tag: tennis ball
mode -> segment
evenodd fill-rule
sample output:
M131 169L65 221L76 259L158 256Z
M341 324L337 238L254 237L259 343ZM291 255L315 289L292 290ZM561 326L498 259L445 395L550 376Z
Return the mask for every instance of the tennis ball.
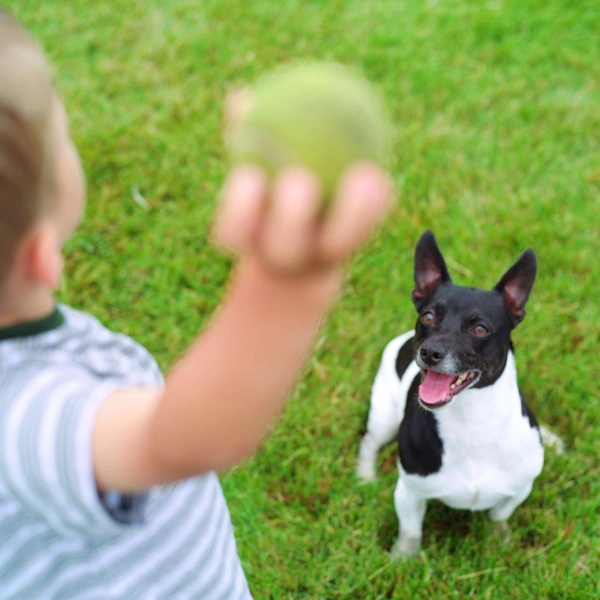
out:
M234 164L251 163L259 165L272 176L285 167L292 165L303 165L308 167L318 176L325 201L330 200L343 172L355 161L370 161L384 166L388 149L389 126L382 100L366 80L336 63L307 63L281 68L260 78L249 92L247 109L230 131L230 151Z

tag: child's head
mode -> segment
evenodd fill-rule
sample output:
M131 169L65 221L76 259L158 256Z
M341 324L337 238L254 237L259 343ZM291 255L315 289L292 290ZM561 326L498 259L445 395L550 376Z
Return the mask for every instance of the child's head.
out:
M71 142L63 107L53 88L51 70L40 45L9 15L0 8L0 290L4 285L21 253L28 255L22 258L27 268L33 267L33 279L49 269L55 271L60 259L60 248L79 220L83 198L83 185L78 156ZM48 286L54 287L55 272L51 278L47 272ZM23 250L30 242L36 247ZM48 264L37 264L40 260Z

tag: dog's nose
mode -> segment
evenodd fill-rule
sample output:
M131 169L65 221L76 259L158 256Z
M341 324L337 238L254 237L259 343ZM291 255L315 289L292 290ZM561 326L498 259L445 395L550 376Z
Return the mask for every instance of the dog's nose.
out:
M440 344L430 342L422 345L420 349L420 355L424 363L429 366L434 366L441 362L444 358L446 354L444 347Z

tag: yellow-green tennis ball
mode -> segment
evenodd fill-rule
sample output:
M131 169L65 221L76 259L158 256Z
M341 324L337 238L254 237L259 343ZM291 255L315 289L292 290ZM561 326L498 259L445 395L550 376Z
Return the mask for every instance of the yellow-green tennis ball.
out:
M325 200L330 199L342 174L353 162L370 161L383 166L386 161L390 128L383 104L379 96L366 80L336 63L308 63L280 69L262 77L250 91L249 108L230 133L230 149L234 163L256 163L273 176L284 167L303 164L311 169L319 179Z

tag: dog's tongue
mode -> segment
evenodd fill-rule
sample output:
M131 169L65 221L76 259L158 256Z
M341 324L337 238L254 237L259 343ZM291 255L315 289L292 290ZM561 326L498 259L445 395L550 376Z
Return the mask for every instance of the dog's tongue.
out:
M449 398L450 394L450 387L456 376L439 373L432 370L428 370L422 383L419 387L419 395L422 401L427 404L435 404Z

